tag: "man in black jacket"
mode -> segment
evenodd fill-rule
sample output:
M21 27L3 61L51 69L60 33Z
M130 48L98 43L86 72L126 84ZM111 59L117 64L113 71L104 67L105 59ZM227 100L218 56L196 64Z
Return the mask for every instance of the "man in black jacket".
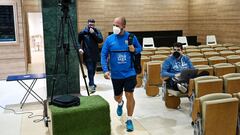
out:
M88 24L78 35L78 39L80 44L83 51L83 59L88 71L89 85L90 93L94 93L96 89L96 85L94 82L94 77L97 64L98 56L99 56L98 47L98 43L102 43L103 42L103 38L101 33L95 26L95 21L94 19L90 19L88 20Z

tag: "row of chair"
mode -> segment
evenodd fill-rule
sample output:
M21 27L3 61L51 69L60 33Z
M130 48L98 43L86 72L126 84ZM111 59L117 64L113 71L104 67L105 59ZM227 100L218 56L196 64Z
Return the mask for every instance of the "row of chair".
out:
M137 87L141 87L142 85L142 80L144 80L144 85L146 89L146 94L149 96L154 96L158 95L159 91L158 87L163 84L162 83L160 74L161 70L161 66L163 62L163 60L155 59L157 60L147 57L143 57L142 60L143 70L141 74L137 76ZM222 76L225 74L231 73L240 72L240 62L234 63L235 64L227 63L219 63L212 61L212 63L216 63L217 64L209 65L195 65L195 68L199 70L199 72L204 71L208 71L210 75L221 76ZM205 63L197 62L200 64L204 64Z
M194 51L198 51L201 50L199 51L215 50L219 51L220 50L240 50L239 48L240 46L239 44L234 44L226 43L228 44L224 44L210 45L212 46L207 45L191 46L189 46L185 47L183 51L191 51L191 49L197 49ZM155 47L153 48L143 48L143 51L150 51L154 52L155 51L159 51L163 50L170 51L172 50L172 47Z
M194 57L190 58L190 59L194 66L195 65L212 65L220 63L229 63L233 64L239 62L240 62L240 55L229 55L224 57L222 56L212 56L207 58L203 57ZM143 56L142 59L149 59L151 61L163 61L169 56L165 55L154 55L150 56Z
M190 58L191 61L193 65L212 65L220 63L229 63L233 64L239 62L240 62L240 55L231 55L223 57L221 56L213 56L208 58L198 57Z
M199 68L203 70L208 70L211 75L213 75L215 72L215 75L220 76L224 74L224 73L235 72L240 72L240 56L236 55L232 55L225 58L226 57L214 56L207 59L203 58L192 58L190 59L194 66L196 66L196 68ZM143 71L141 75L140 74L141 78L144 73L144 68L146 72L147 67L145 63L151 61L161 61L161 63L168 57L164 55L153 55L155 56L147 57L142 57L141 60L142 65L143 69ZM221 73L223 69L223 73L219 74L219 69Z
M200 53L201 52L194 52L186 53L187 56L191 58L200 57L204 58L208 58L214 56L220 56L224 57L232 55L240 55L239 52L239 50L236 51L238 52L230 51L224 51L216 52L212 51Z
M198 98L207 94L214 93L235 93L240 92L240 84L239 86L240 80L240 73L228 73L230 74L226 74L221 77L215 76L209 75L211 76L203 76L192 79L189 82L188 93L184 93L184 94L179 91L168 89L166 87L164 82L162 88L164 95L165 103L166 107L171 108L178 108L180 104L180 98L183 97L190 97L190 102L193 103L195 98Z
M196 57L205 57L207 58L213 56L221 56L236 55L240 55L240 50L239 50L240 48L236 50L227 50L229 49L222 50L224 49L220 50L221 49L215 50L211 50L214 48L203 48L202 50L198 49L189 49L185 51L184 50L184 54L185 54L191 58ZM151 50L151 51L149 50L141 52L142 56L146 56L159 55L167 55L167 56L171 54L173 52L170 50L159 50L155 51Z
M143 42L142 45L143 43L143 48L154 48L155 46L153 37L145 37L143 38ZM206 44L209 45L217 45L217 43L215 35L207 35L206 38ZM188 44L187 37L185 36L178 36L177 38L177 42L179 42L185 45L182 46L186 47L188 46Z
M207 49L204 48L209 48L210 51L211 50L239 50L240 45L225 44L223 45L219 45L209 46L205 45L193 46L189 46L183 49L183 51L190 51L192 49L196 49L197 51L201 50L199 51L204 50L202 51L209 50ZM172 50L172 47L159 47L155 48L143 48L143 51L155 51L168 50L166 51Z
M197 69L198 69L198 72L204 71L208 71L210 75L214 75L219 77L229 73L240 73L240 62L238 62L234 64L228 63L219 63L212 65L197 65L193 66Z

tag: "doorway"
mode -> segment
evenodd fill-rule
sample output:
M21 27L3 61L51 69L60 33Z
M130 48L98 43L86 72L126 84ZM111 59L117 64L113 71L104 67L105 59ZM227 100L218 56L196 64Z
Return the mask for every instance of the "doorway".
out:
M30 12L28 13L27 14L28 28L28 32L29 38L28 36L29 42L30 53L31 59L31 63L28 64L28 73L34 73L32 74L39 73L45 73L45 63L44 48L43 29L42 13L40 12Z

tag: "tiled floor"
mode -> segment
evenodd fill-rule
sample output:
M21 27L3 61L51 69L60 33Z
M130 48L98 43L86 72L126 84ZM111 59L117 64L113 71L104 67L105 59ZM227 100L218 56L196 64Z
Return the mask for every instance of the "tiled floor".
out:
M193 129L191 126L191 119L189 115L189 105L188 99L182 99L181 109L178 110L168 109L164 106L164 102L161 100L161 96L153 97L149 97L145 94L145 90L143 88L139 88L135 89L135 95L136 105L135 109L134 118L135 131L131 133L127 133L125 130L126 112L126 108L124 108L124 114L120 119L116 114L116 107L117 105L113 98L113 94L111 82L110 80L104 80L101 73L97 73L96 76L97 92L93 94L100 95L108 101L110 105L111 115L111 121L112 135L123 135L127 134L134 135L189 135L193 134ZM19 104L22 97L25 92L17 82L12 82L0 81L0 105L7 105L19 111L22 111L15 105L13 106L8 104ZM44 127L43 122L37 123L32 122L34 118L28 119L27 115L23 115L20 123L21 135L48 135L48 129ZM46 91L45 78L36 83L35 91L42 97L45 98L46 96ZM33 104L27 104L22 108L28 111L32 111L37 114L42 114L42 107L38 102ZM82 95L87 95L85 88L85 86L81 83L81 91ZM29 103L37 101L30 96L27 101ZM12 130L12 126L7 129L4 130ZM12 115L12 117L17 117L20 115L16 116ZM0 135L5 135L1 133L0 129ZM80 81L83 82L82 77ZM5 122L11 122L10 120ZM0 112L2 111L0 108ZM20 127L16 127L16 129Z

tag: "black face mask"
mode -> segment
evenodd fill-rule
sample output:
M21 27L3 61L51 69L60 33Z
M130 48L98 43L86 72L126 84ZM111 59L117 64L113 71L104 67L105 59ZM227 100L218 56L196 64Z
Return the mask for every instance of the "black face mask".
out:
M181 54L177 51L176 50L173 54L173 55L176 59L180 57Z

